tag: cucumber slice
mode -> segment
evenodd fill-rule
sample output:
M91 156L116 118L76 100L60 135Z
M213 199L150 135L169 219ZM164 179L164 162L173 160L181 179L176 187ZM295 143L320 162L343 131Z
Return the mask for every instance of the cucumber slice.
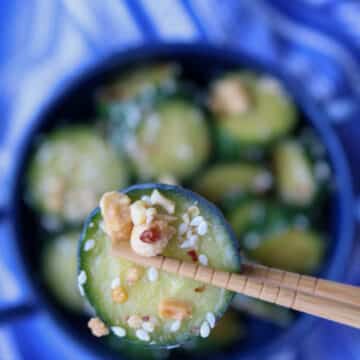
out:
M126 330L126 338L134 342L145 344L137 337L135 329L131 328L126 320L130 316L150 317L156 319L155 331L149 334L151 344L168 345L177 345L192 337L197 336L208 312L213 313L216 318L220 318L225 311L232 298L231 292L211 286L204 287L202 283L163 272L158 272L158 278L154 281L149 281L149 275L154 271L147 269L143 269L144 274L140 280L131 286L127 286L126 275L128 270L135 265L118 257L111 256L111 242L102 229L102 216L98 208L89 218L84 229L80 245L79 262L80 274L86 274L86 281L83 287L87 298L96 311L97 315L110 327L120 326ZM180 248L179 236L180 226L189 207L196 204L208 225L208 231L199 238L196 253L206 255L209 265L218 269L238 272L240 264L240 257L236 239L230 228L217 208L198 195L189 191L176 186L148 184L131 187L126 192L132 201L148 196L156 189L176 205L175 214L178 218L174 223L176 234L171 239L164 252L166 256L189 261L194 260L194 252L187 248ZM192 307L192 316L183 320L178 330L170 331L175 321L159 317L158 310L159 303L168 297L188 302ZM114 303L111 294L111 284L116 277L120 277L121 282L128 294L128 300L121 304ZM84 248L89 240L94 240L95 247L87 252Z
M157 92L170 93L176 88L176 81L180 70L178 66L173 64L160 63L162 64L156 64L137 67L124 74L121 76L111 84L101 89L98 94L97 99L102 109L107 113L111 105L140 96L150 98Z
M279 196L286 204L303 207L309 206L314 200L316 196L317 188L316 181L313 174L311 166L302 146L294 140L288 140L278 144L274 152L274 166L276 174L276 179Z
M43 214L46 219L52 218L60 226L66 223L79 224L97 204L101 194L108 189L120 187L127 185L127 170L125 165L116 153L92 128L85 126L68 126L57 130L46 137L38 146L31 161L28 177L28 195L29 203Z
M267 169L262 166L251 164L241 163L231 163L229 164L216 164L211 167L199 177L194 185L195 190L212 201L217 202L223 200L227 197L233 197L233 196L245 193L253 193L260 194L265 192L271 188L272 182L272 175Z
M212 108L215 118L218 137L218 144L220 148L220 153L229 154L236 152L240 154L243 149L248 147L252 148L255 146L259 147L267 145L289 133L295 127L297 120L295 106L282 90L280 84L277 80L267 77L259 77L251 73L230 73L215 82L211 88L210 97L210 108Z
M45 245L42 255L42 271L45 282L59 303L65 307L75 312L84 312L84 302L77 287L77 255L78 243L80 236L80 232L68 232L49 240Z
M123 144L128 155L134 165L136 172L141 179L156 179L163 176L168 175L172 176L179 180L187 177L199 169L208 158L210 150L210 138L208 129L204 115L199 107L184 99L176 98L169 98L156 104L151 111L144 111L136 129L127 133Z
M290 271L302 273L313 273L318 269L322 262L325 250L325 244L323 238L318 234L312 231L289 228L278 233L260 236L255 237L253 232L245 234L243 238L243 242L247 248L246 253L250 258L264 265ZM246 237L252 237L254 241L245 241Z

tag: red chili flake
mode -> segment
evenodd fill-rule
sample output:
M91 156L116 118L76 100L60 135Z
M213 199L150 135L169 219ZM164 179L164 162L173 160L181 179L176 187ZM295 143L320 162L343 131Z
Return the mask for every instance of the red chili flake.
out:
M142 320L146 322L150 320L150 316L144 316L143 315Z
M193 290L198 293L203 293L201 292L205 291L206 287L205 285L198 287Z
M189 250L187 253L191 258L193 262L197 262L198 260L198 255L196 251L194 250Z
M154 243L160 239L160 231L159 227L155 226L154 226L149 229L144 231L140 236L140 240L146 243L150 243L148 244Z

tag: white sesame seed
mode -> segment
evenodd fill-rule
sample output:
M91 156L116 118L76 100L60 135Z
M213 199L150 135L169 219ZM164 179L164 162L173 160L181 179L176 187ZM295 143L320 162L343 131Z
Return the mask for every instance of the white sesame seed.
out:
M143 329L139 329L137 330L136 331L136 337L141 340L146 342L150 341L150 337L148 333L149 332L147 332Z
M107 232L105 230L105 226L103 221L102 220L99 224L99 227L103 232Z
M216 320L215 316L212 312L208 312L206 315L206 319L212 329L213 328L215 327Z
M207 338L210 334L210 327L208 322L206 321L205 321L201 324L200 331L200 336L203 338Z
M170 328L170 332L176 332L180 329L181 325L181 321L180 320L176 320L171 324Z
M111 289L114 289L119 287L121 283L120 279L121 278L117 277L113 279L111 283Z
M199 263L202 265L207 266L208 264L208 259L206 255L202 254L201 253L198 257Z
M90 228L93 228L94 227L94 223L92 221L89 225Z
M95 243L96 242L92 239L90 239L86 241L84 245L84 251L86 252L92 249L93 247L94 249Z
M190 224L192 226L199 226L204 220L205 219L201 216L197 216L193 218Z
M153 332L155 328L154 323L153 323L149 321L145 321L147 322L143 322L142 327L145 331L149 333Z
M198 207L194 205L190 206L187 210L187 211L191 217L195 217L199 215L200 213L200 211Z
M117 336L120 337L125 337L126 335L126 330L123 328L119 326L115 326L111 327L112 332Z
M158 280L158 270L156 268L152 267L150 267L149 269L148 267L147 274L148 279L150 282L154 282Z
M180 248L184 249L188 248L192 248L196 245L198 238L196 235L191 235L188 239L181 243Z
M79 285L83 285L85 284L87 280L87 276L85 271L83 270L79 273L78 278L78 283Z
M181 223L178 228L178 232L180 236L181 235L185 234L188 228L188 224L184 223Z
M208 229L208 223L204 221L200 223L197 229L197 233L201 236L205 235L207 233Z

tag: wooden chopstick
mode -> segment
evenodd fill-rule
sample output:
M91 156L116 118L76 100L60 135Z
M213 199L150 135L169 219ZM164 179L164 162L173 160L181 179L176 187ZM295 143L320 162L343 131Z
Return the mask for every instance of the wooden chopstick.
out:
M243 270L240 274L217 270L206 266L162 256L150 257L144 257L134 253L128 243L124 242L112 249L113 255L123 257L145 267L151 266L164 271L196 280L212 285L289 308L360 329L360 289L356 287L280 270L253 264L247 264L243 266Z

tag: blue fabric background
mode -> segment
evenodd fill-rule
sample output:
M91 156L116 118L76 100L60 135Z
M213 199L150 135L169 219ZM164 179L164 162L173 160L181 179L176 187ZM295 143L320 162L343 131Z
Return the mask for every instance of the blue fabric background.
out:
M100 58L117 50L147 42L162 41L205 41L220 44L226 47L238 47L285 70L313 99L321 111L325 112L342 141L351 164L356 194L360 193L360 107L360 2L353 0L272 0L91 0L0 0L0 213L0 311L33 297L24 280L21 264L15 255L14 244L8 241L13 230L7 220L8 199L7 192L12 172L12 160L24 135L34 116L46 102L50 95L78 72ZM56 328L46 313L38 313L32 317L7 323L0 321L0 359L94 359L93 355L73 342L68 336ZM273 354L272 359L290 360L295 359L360 359L360 332L321 320L319 325L299 348L285 348L278 354ZM358 239L347 275L348 281L360 285L360 248ZM360 220L360 201L358 200L353 214Z

